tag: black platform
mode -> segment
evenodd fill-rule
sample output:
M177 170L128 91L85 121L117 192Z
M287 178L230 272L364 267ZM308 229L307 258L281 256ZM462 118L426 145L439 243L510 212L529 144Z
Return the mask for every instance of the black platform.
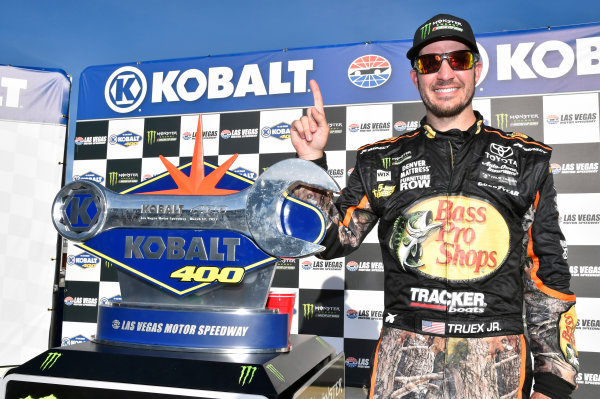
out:
M58 399L76 399L125 398L129 399L168 398L305 398L315 397L344 398L344 354L335 355L337 350L320 338L312 335L291 335L292 351L285 353L260 354L240 353L231 354L167 351L120 347L88 342L67 347L54 348L34 358L23 365L9 371L0 385L0 397L11 399L30 397L36 399L53 395Z

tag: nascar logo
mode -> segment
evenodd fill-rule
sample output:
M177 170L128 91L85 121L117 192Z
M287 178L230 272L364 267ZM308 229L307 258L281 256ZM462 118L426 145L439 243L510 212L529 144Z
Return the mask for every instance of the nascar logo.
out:
M385 84L391 75L391 65L387 59L378 55L365 55L354 60L348 68L348 79L356 86L362 88L374 88Z

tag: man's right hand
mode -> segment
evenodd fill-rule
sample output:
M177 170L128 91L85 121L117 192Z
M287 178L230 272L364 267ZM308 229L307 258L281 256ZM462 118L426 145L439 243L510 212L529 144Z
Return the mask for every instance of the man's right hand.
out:
M314 106L307 109L307 114L299 119L292 122L291 129L291 137L292 143L299 157L306 160L314 160L322 157L329 135L330 129L325 116L322 96L318 85L315 80L310 80L310 86L313 93L314 101Z

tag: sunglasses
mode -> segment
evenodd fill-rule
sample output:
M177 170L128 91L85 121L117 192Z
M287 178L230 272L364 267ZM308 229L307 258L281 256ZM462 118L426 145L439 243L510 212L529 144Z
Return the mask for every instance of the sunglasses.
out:
M469 50L460 50L447 53L438 53L424 54L417 57L413 62L414 69L420 74L428 74L438 72L441 67L443 60L446 59L453 70L458 71L471 69L475 63L479 60L478 54L475 53Z

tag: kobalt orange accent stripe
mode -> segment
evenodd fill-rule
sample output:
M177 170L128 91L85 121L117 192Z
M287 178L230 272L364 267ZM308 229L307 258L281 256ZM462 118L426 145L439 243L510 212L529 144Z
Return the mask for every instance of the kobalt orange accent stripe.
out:
M421 130L417 130L416 132L410 135L405 135L393 138L383 140L365 145L357 149L357 151L361 151L363 149L371 146L380 144L385 143L392 143L400 139L413 137L421 132Z
M520 375L518 391L518 399L522 399L522 395L523 387L525 382L527 353L526 348L526 344L525 339L523 334L520 335L521 349L521 356Z
M504 138L509 139L516 139L521 141L525 143L535 145L541 147L550 151L552 151L552 148L548 147L536 142L531 142L527 141L520 137L511 137L503 135L500 132L486 129L484 129L485 131L490 133L494 133Z
M533 249L532 226L529 227L528 234L529 238L528 247L528 255L532 260L534 265L531 272L531 277L534 282L539 290L550 296L560 300L569 301L576 301L576 295L568 295L545 286L541 279L537 276L537 272L539 269L539 259L535 253ZM534 209L537 210L540 198L539 192L538 191L534 204Z
M368 202L367 196L365 195L357 206L350 207L347 209L345 217L342 223L345 227L348 227L351 219L351 216L355 209L364 209L366 206Z
M372 399L374 394L375 381L377 369L378 358L378 354L382 339L383 331L384 330L382 330L375 352L372 370L372 374L371 379L369 392L368 399Z

